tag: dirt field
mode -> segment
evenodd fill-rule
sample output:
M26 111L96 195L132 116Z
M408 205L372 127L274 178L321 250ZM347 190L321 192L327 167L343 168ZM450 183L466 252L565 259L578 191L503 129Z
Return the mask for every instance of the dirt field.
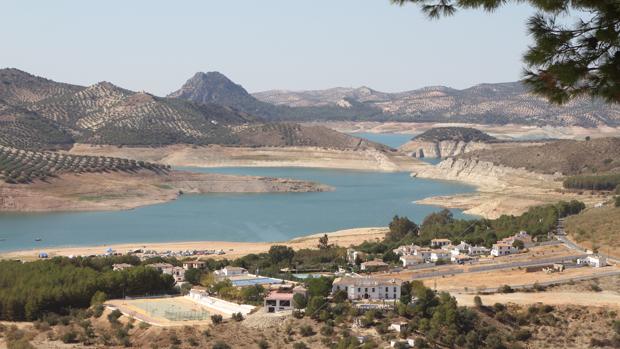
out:
M500 287L504 285L521 285L548 282L554 282L578 277L589 276L620 270L619 268L615 267L595 268L585 267L581 268L568 269L563 272L548 274L544 272L537 272L527 273L522 269L506 269L494 271L469 274L457 274L450 276L431 278L423 280L424 284L429 287L444 291L467 291L471 292L479 289L494 288Z
M505 304L510 303L521 305L527 305L541 303L551 305L567 305L590 306L615 308L620 309L620 293L606 291L594 293L595 292L541 292L521 293L521 292L505 294L480 295L483 304L488 305L499 303ZM450 293L456 298L459 305L470 306L474 306L474 295L461 293Z

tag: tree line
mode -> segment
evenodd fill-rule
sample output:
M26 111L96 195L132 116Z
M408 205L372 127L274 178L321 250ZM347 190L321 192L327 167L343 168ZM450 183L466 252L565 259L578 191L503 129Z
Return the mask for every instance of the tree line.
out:
M138 266L121 271L112 271L106 263L102 263L100 270L82 259L72 259L58 257L53 259L26 263L15 261L0 261L0 319L10 321L31 321L40 318L48 313L66 314L73 308L85 308L90 306L93 300L99 302L103 299L110 298L118 298L128 295L135 296L173 292L174 281L171 275L162 274L154 268L142 266Z

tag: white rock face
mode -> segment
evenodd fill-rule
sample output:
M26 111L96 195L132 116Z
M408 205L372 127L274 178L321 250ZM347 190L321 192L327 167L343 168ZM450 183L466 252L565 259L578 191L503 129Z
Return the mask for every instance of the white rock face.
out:
M477 150L490 148L491 144L480 142L475 142L453 141L451 140L435 142L429 141L421 141L413 140L403 145L399 149L411 156L418 158L445 158L459 155Z

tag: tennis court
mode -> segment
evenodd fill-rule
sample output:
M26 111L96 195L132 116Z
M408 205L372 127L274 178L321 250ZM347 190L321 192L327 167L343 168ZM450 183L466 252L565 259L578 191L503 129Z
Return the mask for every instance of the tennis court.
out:
M197 304L179 301L178 297L177 298L163 299L151 300L153 299L136 300L132 301L131 305L140 309L146 312L153 317L164 318L171 321L201 321L209 319L211 314L203 307Z

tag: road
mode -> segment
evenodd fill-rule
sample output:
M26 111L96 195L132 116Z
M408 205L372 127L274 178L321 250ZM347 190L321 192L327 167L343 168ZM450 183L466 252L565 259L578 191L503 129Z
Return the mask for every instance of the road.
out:
M467 273L476 273L489 271L522 267L538 266L568 261L584 257L587 255L583 254L576 254L572 255L559 257L555 257L530 261L518 261L507 263L487 265L484 266L472 267L467 270L457 269L458 270L451 269L453 270L438 271L418 274L413 276L411 280L416 280L430 278Z

